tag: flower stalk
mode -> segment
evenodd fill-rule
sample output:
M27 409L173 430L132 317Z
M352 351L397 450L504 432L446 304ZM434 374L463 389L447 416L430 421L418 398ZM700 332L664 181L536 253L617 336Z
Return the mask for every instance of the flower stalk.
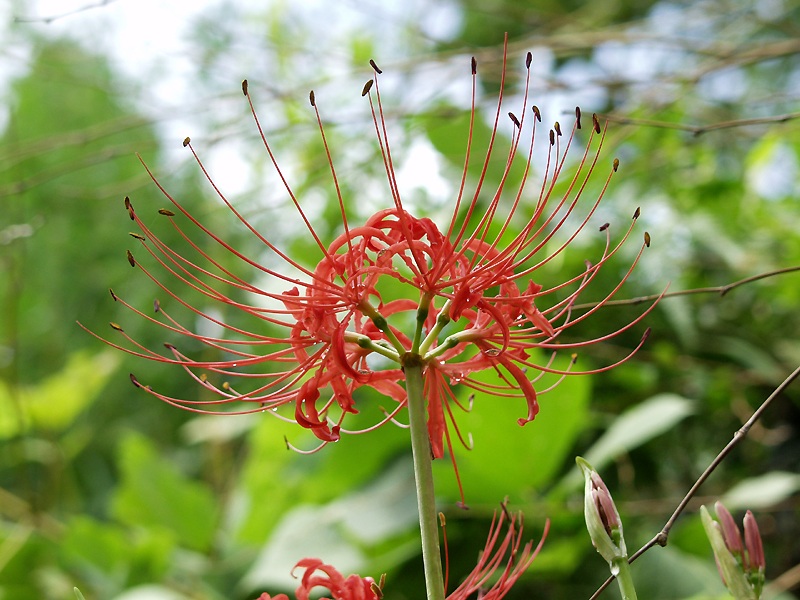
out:
M404 357L403 364L406 379L407 401L409 417L414 470L421 536L425 579L428 600L445 600L444 582L440 556L439 537L432 467L432 453L425 411L424 386L421 361L418 356L409 353Z

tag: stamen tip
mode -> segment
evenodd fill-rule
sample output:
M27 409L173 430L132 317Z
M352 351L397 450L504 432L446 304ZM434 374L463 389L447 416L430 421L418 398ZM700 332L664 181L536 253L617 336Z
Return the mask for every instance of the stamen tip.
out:
M373 59L370 59L369 62L370 65L374 70L377 74L382 74L382 71L377 65Z
M471 69L472 75L476 75L477 73L477 62L475 57L473 56L471 59Z
M159 214L164 216L171 217L175 216L175 212L163 208L158 210Z
M516 127L520 128L520 122L516 116L511 112L508 112L508 115Z
M651 242L651 240L649 232L645 231L644 234L644 242L647 248L648 247L649 249Z
M158 299L154 299L153 304L155 314L160 312L160 303Z
M580 107L576 106L575 110L576 118L576 125L577 129L581 129L581 112Z
M248 81L249 80L245 79L242 82L242 91L244 96L247 97L248 95Z
M111 328L115 330L120 332L124 332L124 329L118 324L114 322L110 322L109 324Z
M114 292L113 289L109 288L109 292L112 298L115 302L119 299L118 298Z
M130 380L135 387L139 388L143 387L132 372L129 375Z
M136 265L135 259L130 251L126 251L128 261L131 266L131 267L135 267Z
M531 107L537 121L540 122L542 121L540 110L537 105L532 105L532 107Z
M617 172L619 167L620 162L618 158L614 158L613 163L613 167L612 167L614 172Z
M560 124L557 120L554 124L554 128L556 133L560 138L562 135Z
M189 136L185 137L182 143L183 147L187 147L191 142L191 140Z
M309 100L310 104L312 107L316 107L315 100L315 94L313 90L311 90L309 94Z
M370 91L374 83L374 80L370 79L364 84L361 95L363 97L367 95Z
M633 215L633 220L637 220L640 217L641 211L640 207L637 207Z
M135 215L133 207L129 197L127 195L124 199L124 201L125 207L128 212L129 216L131 220L135 220Z
M594 130L597 134L601 133L601 129L600 125L599 120L596 113L593 113L592 117Z
M599 231L601 231L601 232L606 230L609 228L610 224L611 223L607 222L600 226Z
M532 61L532 54L529 50L526 55L526 68L530 68Z

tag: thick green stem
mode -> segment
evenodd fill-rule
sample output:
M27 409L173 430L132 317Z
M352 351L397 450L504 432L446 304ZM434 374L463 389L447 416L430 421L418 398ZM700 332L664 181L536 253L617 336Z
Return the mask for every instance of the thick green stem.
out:
M418 355L406 355L403 360L406 382L407 398L416 486L424 568L428 600L444 600L445 594L439 543L439 537L432 469L432 457L426 417L422 375L423 365Z
M622 600L637 600L637 596L630 570L630 568L627 557L615 560L614 565L620 570L616 575L616 580L619 586Z

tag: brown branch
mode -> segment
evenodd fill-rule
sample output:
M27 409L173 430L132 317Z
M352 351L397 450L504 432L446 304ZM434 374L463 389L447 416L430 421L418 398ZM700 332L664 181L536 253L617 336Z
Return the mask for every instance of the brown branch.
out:
M673 526L695 494L717 467L744 438L752 427L769 407L774 400L796 379L800 376L800 366L787 377L753 413L744 425L735 432L731 440L719 453L699 477L681 501L662 529L649 541L630 557L628 562L632 563L656 544L663 547L667 545L669 534ZM596 600L604 589L613 581L614 577L609 577L588 600Z
M15 16L13 20L16 23L42 23L49 24L59 19L97 8L103 7L117 1L118 0L100 0L92 4L88 4L66 12L54 15L43 17L27 17Z
M667 298L691 295L715 293L723 296L737 287L756 281L788 273L800 271L800 265L796 266L788 267L759 274L742 279L725 285L719 286L692 289L637 297L628 299L607 301L602 304L605 306L615 306L634 305L647 302L651 302L663 298ZM600 303L585 303L572 306L573 310L591 309L595 307Z
M610 114L598 115L609 121L622 124L685 131L697 136L710 131L765 124L774 123L783 123L800 118L800 111L781 115L724 121L707 125L696 125L646 119L641 119Z

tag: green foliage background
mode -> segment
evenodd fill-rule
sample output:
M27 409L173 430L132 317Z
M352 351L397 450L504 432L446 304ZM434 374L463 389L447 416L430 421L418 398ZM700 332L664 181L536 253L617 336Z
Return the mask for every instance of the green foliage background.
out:
M140 213L153 215L166 203L135 156L138 152L168 189L232 244L257 257L264 253L217 200L193 162L175 154L182 138L164 139L176 118L192 126L197 149L216 158L234 151L243 174L233 199L252 222L288 251L313 263L314 250L272 170L237 85L246 76L274 148L321 236L330 240L341 225L327 162L306 97L314 87L352 221L385 206L389 197L367 106L359 95L371 57L386 71L382 92L397 165L409 164L400 183L411 210L437 218L448 213L460 177L466 136L470 55L478 56L482 107L488 116L497 94L504 32L510 32L509 97L519 92L523 53L534 51L534 99L548 121L568 122L575 104L610 117L603 162L619 156L623 165L603 201L600 217L621 232L637 205L654 243L622 293L626 298L724 285L746 277L800 265L800 186L798 180L800 69L800 6L795 2L542 2L439 0L428 3L297 6L275 1L256 8L233 1L212 4L190 22L185 43L193 92L171 106L152 99L159 73L138 81L115 68L108 37L84 27L94 15L119 9L115 2L87 6L61 18L56 31L23 2L12 5L0 59L8 68L0 158L0 599L69 598L77 585L88 599L244 599L294 589L289 570L300 557L319 556L347 573L387 577L387 599L420 598L422 583L406 430L391 427L349 438L309 457L286 451L284 436L301 448L314 446L307 433L268 416L218 419L181 413L139 393L127 380L130 371L167 393L199 394L181 372L146 364L109 349L75 325L105 333L111 320L155 348L165 335L111 301L107 287L138 307L148 307L158 290L124 259L132 243L121 198L131 195ZM469 572L484 542L492 513L505 496L526 514L526 530L536 539L548 517L553 523L544 551L508 598L587 599L608 574L585 533L575 455L586 455L603 474L624 517L629 547L637 547L658 532L692 482L755 408L800 362L800 285L795 271L731 290L666 298L647 319L653 335L633 360L606 374L568 380L542 399L542 414L524 429L515 424L525 407L481 395L458 423L475 447L456 453L470 511L456 509L457 487L449 461L435 466L442 510L447 514L452 582ZM654 548L633 566L641 598L725 598L696 510L722 496L734 511L754 509L765 537L771 597L793 598L799 589L800 391L792 386L702 489L672 533L668 548ZM603 243L586 236L541 278L552 285L581 270ZM642 329L581 353L579 366L589 368L617 361L637 345ZM624 304L584 323L581 339L606 333L629 321L642 307ZM364 391L363 426L381 418L379 395ZM597 299L625 273L630 255L598 280ZM413 157L422 150L437 176L429 181L416 176ZM503 159L486 173L489 191L500 181ZM476 148L489 137L489 120L475 125ZM178 246L182 240L161 226L164 239ZM234 264L219 248L209 247L219 261Z

